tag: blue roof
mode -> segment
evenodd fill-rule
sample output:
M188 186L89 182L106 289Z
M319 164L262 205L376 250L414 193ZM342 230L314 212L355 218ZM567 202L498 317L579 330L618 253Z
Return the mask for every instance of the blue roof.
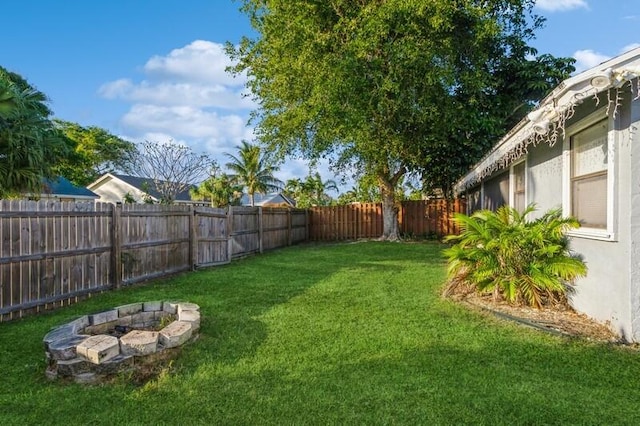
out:
M275 204L279 205L286 204L293 206L295 206L295 202L289 198L280 193L270 193L266 194L256 193L254 195L254 202L255 206L261 206L267 204ZM250 206L250 198L248 194L243 194L241 200L241 204L244 206Z
M99 196L90 190L84 187L77 186L64 177L58 177L51 179L45 179L43 182L43 192L47 194L62 196L67 196L78 197L76 196L99 198Z

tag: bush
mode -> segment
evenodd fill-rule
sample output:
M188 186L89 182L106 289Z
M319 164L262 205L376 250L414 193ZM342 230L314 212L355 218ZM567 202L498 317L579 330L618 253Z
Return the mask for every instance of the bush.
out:
M545 303L557 300L557 296L564 296L577 277L586 275L587 267L581 259L570 253L566 233L569 229L579 227L579 222L574 218L563 218L559 209L549 211L537 220L528 221L525 217L536 209L531 205L522 213L507 206L501 207L495 212L484 210L476 212L471 216L456 214L455 219L462 229L461 235L447 237L447 241L454 242L453 246L445 250L449 265L449 278L472 285L480 292L493 291L496 295L501 292L505 299L512 303L523 301L527 304L539 308Z

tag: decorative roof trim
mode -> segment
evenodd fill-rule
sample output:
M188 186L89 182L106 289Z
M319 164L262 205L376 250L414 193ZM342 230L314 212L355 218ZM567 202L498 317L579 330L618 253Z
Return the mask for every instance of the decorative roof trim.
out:
M636 48L566 80L559 85L546 97L540 102L539 106L524 118L502 138L486 156L472 168L470 172L457 182L454 188L455 192L459 194L476 185L495 172L506 168L525 155L531 145L536 146L543 142L552 147L559 139L563 139L566 122L572 118L575 112L575 107L590 98L594 99L597 105L601 104L600 94L607 92L607 115L616 115L621 99L622 89L630 87L634 100L640 97L640 48Z

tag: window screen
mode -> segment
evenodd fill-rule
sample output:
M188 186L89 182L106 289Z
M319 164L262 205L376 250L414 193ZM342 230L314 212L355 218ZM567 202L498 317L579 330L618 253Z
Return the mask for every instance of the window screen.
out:
M483 208L495 211L500 207L507 204L509 192L509 173L505 172L496 177L485 182L484 191L484 199Z
M513 167L514 183L513 206L517 211L522 212L526 208L525 187L525 174L526 170L524 162L518 164Z
M586 129L571 136L572 162L571 193L571 214L579 220L583 227L607 229L607 173L608 161L607 120L605 119Z

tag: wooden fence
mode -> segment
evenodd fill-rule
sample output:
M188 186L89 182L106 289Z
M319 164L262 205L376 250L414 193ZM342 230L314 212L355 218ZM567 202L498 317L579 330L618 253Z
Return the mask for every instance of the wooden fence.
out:
M42 201L14 201L0 200L0 321L20 317L26 314L71 303L90 294L194 268L227 263L235 258L308 240L307 212L303 210L251 207L233 207L228 210L203 207L129 204L122 205Z
M381 236L383 231L382 206L378 203L361 203L343 206L323 207L312 207L309 212L309 239L313 241L325 241L350 240L364 238L377 238ZM466 206L464 200L452 200L436 199L423 201L406 201L401 204L398 215L401 234L411 237L441 237L451 234L457 234L459 230L453 219L453 214L457 212L465 212Z

